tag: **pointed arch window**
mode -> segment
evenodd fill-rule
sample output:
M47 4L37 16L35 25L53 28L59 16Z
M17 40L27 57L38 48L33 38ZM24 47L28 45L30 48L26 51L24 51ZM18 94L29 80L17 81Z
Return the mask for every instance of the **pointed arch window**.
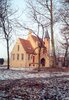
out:
M17 60L19 60L19 54L17 54Z
M24 54L21 54L21 60L25 59L24 58Z

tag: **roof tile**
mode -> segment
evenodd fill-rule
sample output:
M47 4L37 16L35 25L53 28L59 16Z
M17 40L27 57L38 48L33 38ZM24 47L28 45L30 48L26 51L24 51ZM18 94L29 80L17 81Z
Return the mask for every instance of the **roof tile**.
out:
M31 44L29 40L27 40L19 38L20 41L26 52L30 54L35 54L34 49Z

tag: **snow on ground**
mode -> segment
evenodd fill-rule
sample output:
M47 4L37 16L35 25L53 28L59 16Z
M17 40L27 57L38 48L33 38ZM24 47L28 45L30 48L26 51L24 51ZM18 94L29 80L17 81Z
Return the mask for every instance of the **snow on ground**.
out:
M28 78L32 78L37 77L35 78L44 77L49 77L50 76L49 73L29 73L31 72L24 70L26 71L22 70L0 70L0 80L14 79Z
M33 71L33 69L23 69L19 70L21 69L16 70L12 69L9 70L5 69L0 69L0 100L69 100L69 80L68 82L69 76L69 72L50 72L52 73L48 72L40 71L41 72ZM63 76L61 77L56 77L56 78L53 76ZM14 79L12 80L7 80L8 79ZM16 79L20 79L20 80L14 80ZM48 77L50 77L51 76L50 80ZM25 79L21 79L22 78L26 78ZM6 81L3 81L1 80L5 80ZM37 79L34 78L39 78Z
M52 72L54 73L46 72L40 72L42 71L38 72L34 72L36 73L32 72L32 69L27 69L19 70L9 69L11 70L4 69L0 69L0 80L14 79L19 79L24 78L28 79L26 78L47 78L51 76L51 77L56 76L64 76L62 75L66 76L64 75L69 75L69 72Z

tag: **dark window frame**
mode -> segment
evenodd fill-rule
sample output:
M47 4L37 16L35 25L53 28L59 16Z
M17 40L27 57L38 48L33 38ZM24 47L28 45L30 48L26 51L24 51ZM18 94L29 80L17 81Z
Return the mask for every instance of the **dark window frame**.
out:
M17 60L19 60L19 54L17 54Z
M22 52L21 56L21 60L24 60L24 54Z

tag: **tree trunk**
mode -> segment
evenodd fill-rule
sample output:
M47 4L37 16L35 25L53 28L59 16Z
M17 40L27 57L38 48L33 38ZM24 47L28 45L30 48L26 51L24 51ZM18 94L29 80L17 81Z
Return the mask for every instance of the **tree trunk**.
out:
M51 8L50 12L51 16L51 38L52 50L53 57L52 60L53 58L52 63L52 67L56 67L56 57L55 50L54 39L53 26L53 11L52 4L52 0L50 0L51 2Z
M67 60L68 48L67 46L66 49L64 57L64 66L67 67L67 62L68 64Z
M38 58L38 71L40 71L40 57L41 51L41 47L39 47Z
M7 40L7 69L11 68L10 67L10 63L9 56L9 40L7 38L6 42Z

